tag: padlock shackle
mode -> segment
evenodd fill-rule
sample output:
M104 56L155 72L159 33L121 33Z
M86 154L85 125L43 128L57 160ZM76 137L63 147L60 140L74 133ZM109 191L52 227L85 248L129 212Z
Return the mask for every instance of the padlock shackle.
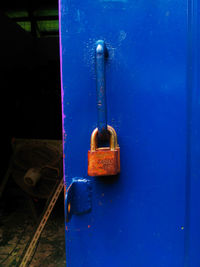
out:
M107 124L107 129L110 134L110 150L112 151L116 150L116 149L118 145L117 140L117 136L116 132L114 128L108 125ZM91 135L91 145L90 150L94 152L95 150L96 152L97 146L97 140L98 128L95 128Z

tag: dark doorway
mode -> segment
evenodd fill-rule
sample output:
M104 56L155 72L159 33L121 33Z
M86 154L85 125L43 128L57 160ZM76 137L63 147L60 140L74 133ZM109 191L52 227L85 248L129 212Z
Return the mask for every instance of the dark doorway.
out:
M2 155L0 175L0 250L4 252L0 257L0 266L17 266L28 242L30 242L31 235L35 230L49 199L54 186L50 180L54 179L54 169L56 170L57 180L62 178L62 122L60 77L58 3L53 0L16 1L4 1L0 14L1 34L0 56L1 88L1 116L2 142L1 151ZM32 259L32 266L48 266L48 260L43 261L45 257L40 248L48 247L50 243L49 258L56 263L59 257L59 266L65 266L64 245L64 233L63 194L60 195L53 213L45 230L37 251L38 255ZM24 176L30 168L39 167L47 178L44 183L40 179L34 189L24 185ZM43 171L49 161L51 165L45 175ZM57 251L52 244L52 240L55 245L58 241L61 245ZM55 237L48 241L48 230ZM60 229L60 234L56 235L56 228ZM21 174L16 176L16 169Z

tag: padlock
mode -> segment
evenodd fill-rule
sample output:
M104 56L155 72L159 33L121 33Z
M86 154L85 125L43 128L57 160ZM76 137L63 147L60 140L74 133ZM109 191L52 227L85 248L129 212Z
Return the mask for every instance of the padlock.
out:
M110 147L97 147L97 140L98 128L97 128L92 132L91 139L91 148L89 152L88 150L88 175L91 176L104 176L117 175L120 171L120 149L117 142L117 135L115 131L112 127L108 125L107 128L110 134Z

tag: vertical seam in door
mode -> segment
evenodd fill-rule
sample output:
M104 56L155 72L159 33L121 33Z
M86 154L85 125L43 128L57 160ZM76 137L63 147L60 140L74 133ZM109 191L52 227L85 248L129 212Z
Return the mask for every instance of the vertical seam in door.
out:
M192 102L193 80L193 14L194 0L188 0L187 5L187 77L186 86L187 93L186 91L187 103L187 125L186 129L187 133L186 148L186 168L185 197L185 226L184 247L184 267L189 267L189 252L190 224L190 203L191 181L191 134L192 124L191 126L192 118Z

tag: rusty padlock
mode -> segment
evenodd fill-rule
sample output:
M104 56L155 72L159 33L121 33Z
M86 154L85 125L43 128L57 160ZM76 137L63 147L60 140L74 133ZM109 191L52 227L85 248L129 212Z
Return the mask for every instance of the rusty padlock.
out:
M91 176L104 176L117 175L120 171L120 149L117 142L117 135L115 131L112 127L108 125L107 128L110 134L110 147L97 147L97 140L98 128L97 128L92 132L91 139L91 148L89 152L88 150L88 175Z

